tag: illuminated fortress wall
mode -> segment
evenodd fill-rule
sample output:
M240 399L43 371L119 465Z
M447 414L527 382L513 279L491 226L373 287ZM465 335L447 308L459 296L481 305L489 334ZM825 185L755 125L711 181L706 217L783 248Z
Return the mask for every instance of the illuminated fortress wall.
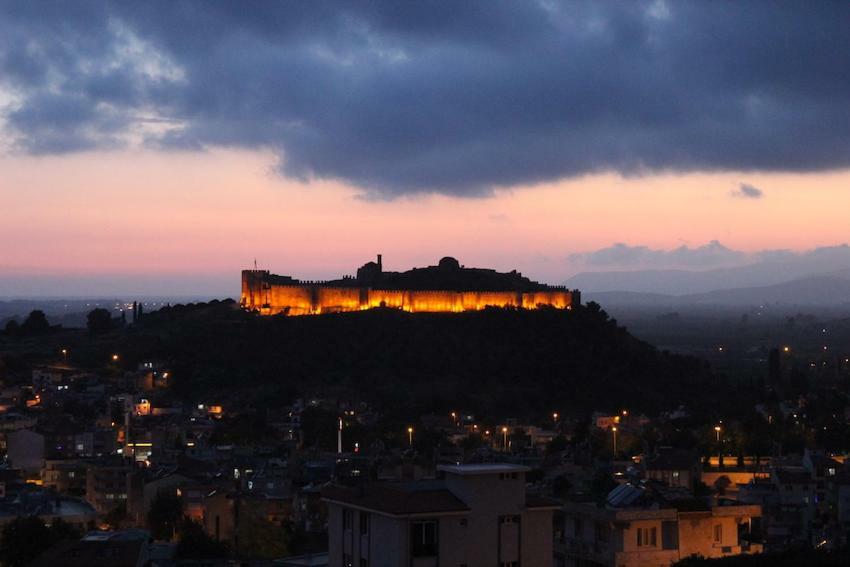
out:
M533 309L543 305L567 310L580 301L578 292L561 289L544 290L532 292L519 292L434 290L428 291L371 289L366 287L332 287L317 283L279 283L265 271L247 270L242 273L242 287L241 304L243 308L266 315L286 314L291 315L301 315L356 311L379 307L395 308L410 312L455 312L481 310L487 307L517 307Z

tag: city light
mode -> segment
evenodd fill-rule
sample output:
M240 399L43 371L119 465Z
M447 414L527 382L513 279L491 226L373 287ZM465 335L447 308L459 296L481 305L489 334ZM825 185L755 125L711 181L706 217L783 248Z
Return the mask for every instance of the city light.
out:
M714 428L716 435L716 441L719 442L720 440L720 434L722 429L720 425L718 425L714 427Z
M408 427L407 430L408 435L409 439L409 444L412 448L413 442L413 431L414 431L413 427Z
M113 362L117 362L119 359L119 355L117 354L113 354L112 357L111 356Z
M613 455L616 456L617 452L617 428L616 426L612 426L613 444Z

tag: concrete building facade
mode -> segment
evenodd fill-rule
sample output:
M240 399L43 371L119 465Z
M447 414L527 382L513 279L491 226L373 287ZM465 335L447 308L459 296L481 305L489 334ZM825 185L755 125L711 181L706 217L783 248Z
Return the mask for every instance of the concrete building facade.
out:
M330 486L323 493L328 509L329 565L337 567L435 567L444 565L474 567L549 567L552 563L552 519L558 503L526 495L525 488L526 467L500 464L438 466L442 479L430 481L372 483L353 488Z

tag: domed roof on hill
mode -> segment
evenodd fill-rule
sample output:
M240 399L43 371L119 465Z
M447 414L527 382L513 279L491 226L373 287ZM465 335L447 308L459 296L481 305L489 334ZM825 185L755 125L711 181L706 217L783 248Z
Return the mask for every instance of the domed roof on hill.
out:
M450 269L455 270L460 269L460 264L458 260L452 257L447 256L439 260L438 266L443 269Z

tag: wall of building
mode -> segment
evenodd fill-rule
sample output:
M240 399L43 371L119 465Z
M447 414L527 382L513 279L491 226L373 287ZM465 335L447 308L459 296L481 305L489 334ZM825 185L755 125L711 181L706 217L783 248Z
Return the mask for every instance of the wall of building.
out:
M738 525L735 517L723 517L713 516L710 512L704 513L683 513L679 516L679 536L680 554L682 558L697 554L701 555L707 558L721 557L725 555L741 553L738 538ZM715 526L720 526L721 542L714 542L714 532ZM725 547L727 552L723 553Z
M241 304L243 308L266 315L286 314L299 315L357 311L378 307L398 308L410 312L458 312L483 309L487 307L512 307L534 309L544 305L566 310L579 301L575 292L564 290L549 290L526 293L515 292L465 291L441 290L424 291L402 290L384 290L361 287L330 287L319 284L283 284L271 282L268 272L245 270L242 275Z
M553 510L535 510L528 511L522 515L521 534L521 543L522 559L520 563L523 567L550 567L553 554L553 545L552 528Z

